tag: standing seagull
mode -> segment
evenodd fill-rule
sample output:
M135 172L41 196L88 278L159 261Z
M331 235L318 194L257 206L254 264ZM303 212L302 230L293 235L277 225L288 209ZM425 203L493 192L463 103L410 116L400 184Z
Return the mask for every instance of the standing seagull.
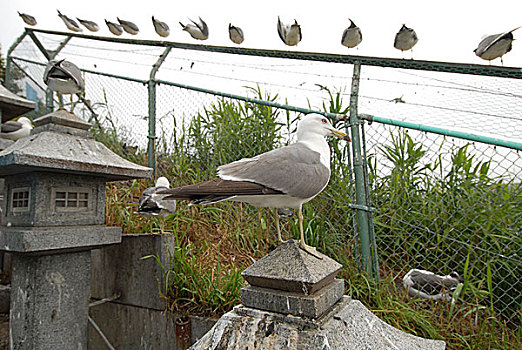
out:
M345 46L349 48L353 48L360 44L362 40L362 34L360 28L357 26L355 24L351 19L349 19L350 23L351 23L349 27L345 29L343 33L341 42L343 46Z
M238 27L234 26L230 23L229 24L229 36L231 41L237 44L241 44L244 40L244 35L242 29Z
M176 209L176 200L163 200L168 194L159 194L160 191L168 190L170 186L168 179L164 177L161 177L156 180L155 187L146 189L142 194L139 201L139 205L137 213L149 217L159 217L164 218L174 213ZM160 225L161 232L163 232L163 225Z
M99 31L99 26L95 22L87 20L85 20L77 18L78 21L90 31L92 32L96 32Z
M190 20L193 24L189 23L185 25L183 23L179 22L182 28L182 30L186 31L195 39L200 40L204 40L208 39L209 35L209 30L207 25L199 16L199 23L192 20Z
M134 35L138 34L139 30L138 26L135 23L128 21L120 19L117 17L118 22L119 22L123 29L124 30L128 33L132 35Z
M112 22L105 20L105 22L107 26L111 33L117 36L119 36L123 33L123 29L121 25L117 23Z
M399 50L404 51L411 50L415 45L418 41L418 38L414 30L410 28L403 24L401 28L397 33L395 37L394 43L394 47Z
M303 226L302 205L317 196L328 184L330 176L330 148L324 136L335 136L350 141L346 134L334 128L330 122L321 114L308 114L299 123L297 129L297 142L293 144L261 154L252 158L246 158L218 167L217 172L219 178L209 181L162 191L161 194L171 194L163 199L182 199L189 200L196 204L208 204L226 200L244 202L259 207L284 208L290 208L298 211L298 217L300 233L300 247L314 256L318 256L314 248L305 244ZM278 217L276 214L276 223L278 239L282 241Z
M512 50L512 43L514 39L512 32L520 28L518 27L508 32L504 33L486 36L484 39L482 39L478 46L474 51L477 56L485 60L490 61L500 57L503 66L503 61L502 56L508 52Z
M32 16L27 14L18 12L19 15L23 20L26 24L33 26L37 24L36 18Z
M299 25L295 19L294 24L288 25L283 24L278 15L278 20L277 27L279 36L284 43L289 46L294 46L298 44L302 40L302 36L301 29Z
M152 16L152 21L156 32L159 36L164 37L168 37L170 33L170 30L168 25L164 22L158 20L153 17L155 16Z
M52 90L58 93L60 97L62 94L71 94L71 114L73 111L73 94L81 92L84 88L84 81L81 74L81 70L73 63L63 59L61 60L51 60L47 65L44 74L44 83ZM60 108L63 108L62 104L60 98Z
M443 276L437 275L430 271L416 269L412 269L403 277L403 284L410 296L425 298L423 299L453 301L452 295L459 283L463 283L463 279L455 272L450 273L450 275Z
M30 119L26 117L21 117L16 121L7 121L1 125L1 132L0 136L5 139L9 139L15 141L24 137L29 136L33 127Z
M65 15L61 14L59 10L57 10L58 14L58 15L62 20L68 29L74 32L82 32L82 30L80 26L74 20L70 18Z

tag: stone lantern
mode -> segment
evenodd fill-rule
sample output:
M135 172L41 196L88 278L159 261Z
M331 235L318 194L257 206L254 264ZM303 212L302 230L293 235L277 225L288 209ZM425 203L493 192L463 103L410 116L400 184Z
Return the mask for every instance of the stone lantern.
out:
M16 95L0 84L0 118L2 123L3 123L25 113L34 110L36 107L36 103L32 101L28 100ZM4 149L11 145L13 141L1 138L0 139L0 150Z
M150 177L153 169L134 164L119 157L102 144L94 140L88 130L91 125L65 110L59 110L34 120L35 127L30 136L20 140L0 153L0 176L5 178L5 197L0 232L0 250L13 253L13 271L11 289L10 332L11 347L18 349L87 349L88 308L91 258L90 249L121 242L121 228L104 226L106 181Z

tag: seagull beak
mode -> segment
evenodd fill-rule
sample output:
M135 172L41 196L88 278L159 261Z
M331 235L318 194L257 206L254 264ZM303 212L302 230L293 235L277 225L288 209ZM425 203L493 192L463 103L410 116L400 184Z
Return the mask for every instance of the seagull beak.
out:
M336 129L330 129L331 133L331 135L337 137L346 141L351 142L351 138L346 134L343 132Z

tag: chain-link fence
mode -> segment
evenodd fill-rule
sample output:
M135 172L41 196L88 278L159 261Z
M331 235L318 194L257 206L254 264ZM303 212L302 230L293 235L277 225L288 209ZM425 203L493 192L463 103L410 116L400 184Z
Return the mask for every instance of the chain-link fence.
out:
M305 208L311 218L307 238L313 244L319 244L321 230L333 231L351 246L361 265L376 276L390 274L399 278L412 268L420 268L444 275L456 271L467 279L471 288L489 292L478 301L492 305L507 319L516 320L520 311L522 283L521 235L522 207L522 144L522 74L519 69L362 57L217 47L113 38L95 38L84 35L29 29L12 47L8 60L9 68L22 70L40 97L46 98L41 75L48 58L66 58L76 63L85 73L86 89L75 109L76 113L115 133L129 157L147 152L149 165L155 167L157 175L169 174L180 177L193 166L201 171L191 175L197 180L210 179L218 165L262 152L293 141L296 121L302 112L318 111L334 118L336 125L361 134L352 148L336 142L333 147L332 178L327 189ZM337 115L351 112L348 120L335 119ZM353 75L354 67L360 67L361 76ZM366 228L361 233L361 223L366 220ZM170 160L177 158L175 169ZM358 146L363 157L358 159Z

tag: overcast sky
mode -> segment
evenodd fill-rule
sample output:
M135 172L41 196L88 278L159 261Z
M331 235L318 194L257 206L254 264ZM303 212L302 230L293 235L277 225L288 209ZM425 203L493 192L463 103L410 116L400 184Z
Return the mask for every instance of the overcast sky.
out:
M64 24L57 15L56 9L71 17L78 17L97 21L101 28L99 35L112 36L104 24L104 18L115 21L117 17L135 22L140 28L140 33L134 38L151 39L160 39L155 33L151 21L152 15L168 23L172 31L167 40L196 43L186 32L182 32L178 22L201 16L207 23L210 29L209 45L236 45L229 41L227 27L229 22L243 28L246 38L242 46L256 48L341 53L382 57L412 57L409 53L404 55L393 47L394 36L403 23L416 30L419 40L413 51L413 59L471 63L487 63L474 55L473 51L484 35L504 32L522 25L522 4L520 0L502 1L414 1L315 1L313 5L303 5L306 1L299 0L231 1L217 0L185 1L123 1L93 0L89 1L51 0L0 0L0 41L3 55L16 38L22 34L25 25L16 11L24 12L35 16L38 22L37 28L66 31ZM284 22L290 22L295 18L302 27L303 40L295 49L284 46L277 35L276 24L278 14ZM349 17L362 29L363 41L358 49L348 49L340 45L342 32L349 23ZM505 66L522 66L522 40L513 43L513 50L504 57ZM514 33L515 38L522 38L522 29ZM123 37L132 37L124 32ZM500 65L500 60L493 62Z

